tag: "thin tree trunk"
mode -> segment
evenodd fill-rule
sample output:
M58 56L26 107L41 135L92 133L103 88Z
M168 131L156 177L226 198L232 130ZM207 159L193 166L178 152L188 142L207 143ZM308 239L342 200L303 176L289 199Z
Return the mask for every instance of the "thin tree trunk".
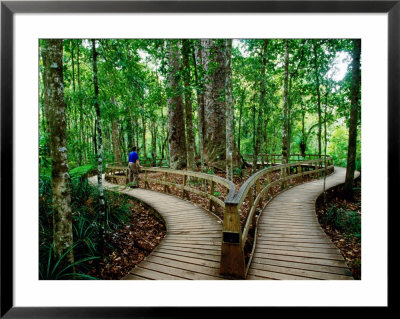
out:
M71 198L70 178L69 174L67 150L66 125L66 105L64 100L63 77L63 39L45 40L45 44L42 53L45 70L44 71L44 101L46 116L48 120L50 136L50 150L52 161L52 183L53 233L53 238L54 248L53 253L55 260L59 260L60 258L67 249L71 249L67 256L68 264L73 264L74 258L72 249L73 244L72 221Z
M183 38L182 43L183 67L184 95L185 103L186 130L187 159L187 166L190 170L194 171L196 170L195 157L195 142L193 125L192 106L192 89L190 83L190 77L191 79L190 70L189 58L190 52L190 45L189 40Z
M266 96L265 76L266 64L266 58L268 41L266 38L263 42L262 59L260 77L260 102L258 112L257 128L257 132L255 152L255 156L258 163L258 157L259 157L263 142L262 125L264 121L263 115L263 111L266 106L265 104ZM263 166L263 158L261 155L262 164Z
M196 56L199 61L199 65L203 68L203 64L202 60L203 54L203 50L200 44L196 48L196 52L193 50L192 52L194 64L194 68L196 85L197 91L196 90L197 96L197 102L198 124L198 131L199 149L200 159L201 171L204 172L204 124L205 126L204 117L204 86L203 81L200 81L198 71L196 60Z
M82 152L81 152L83 160L84 165L88 164L87 163L86 146L84 141L86 140L85 137L84 130L83 111L82 100L81 91L80 70L80 40L77 40L77 79L78 83L79 103L79 113L80 132L81 144Z
M101 239L101 244L100 251L103 252L104 250L105 232L104 234L105 222L105 200L104 195L102 174L103 154L102 128L101 123L101 116L99 102L99 95L97 67L97 59L96 44L96 40L92 39L93 66L93 72L94 94L94 105L96 113L96 123L98 143L97 144L97 159L98 181L99 203L99 211L101 223L101 231L100 235Z
M112 139L114 154L115 161L120 164L122 163L121 152L120 147L119 136L119 132L117 122L114 118L111 119L112 129Z
M142 127L143 131L142 138L142 146L144 159L145 163L147 159L146 139L146 120L144 115L143 114L141 118L142 120Z
M226 56L226 82L225 86L226 106L226 178L229 180L233 180L233 159L235 139L234 136L234 114L232 92L232 40L228 39L226 42L226 48L225 52Z
M289 40L285 40L285 51L284 74L284 81L283 104L283 120L282 143L282 159L284 163L288 163L288 156L289 158L288 149L288 138L287 134L288 126L288 118L287 114L288 108L288 76L289 54Z
M321 109L321 101L320 90L319 73L318 60L317 53L316 42L317 41L313 40L314 61L315 68L316 88L317 96L318 116L318 153L319 157L321 157L322 149L321 143L322 135L322 130Z
M187 166L187 160L184 116L184 109L181 91L181 81L179 73L181 68L179 49L177 41L173 40L168 41L169 50L168 63L169 61L168 80L168 88L169 92L168 101L168 129L169 143L170 165L171 169L181 169Z
M351 104L349 124L349 137L348 144L347 165L345 182L344 186L344 190L346 197L351 198L353 197L353 183L354 177L356 156L357 134L357 124L360 95L361 78L360 67L361 40L357 39L353 40L354 46L353 51L352 74L351 97Z
M153 120L151 129L152 137L152 166L156 166L157 165L156 161L157 147L157 129L156 122L157 121Z

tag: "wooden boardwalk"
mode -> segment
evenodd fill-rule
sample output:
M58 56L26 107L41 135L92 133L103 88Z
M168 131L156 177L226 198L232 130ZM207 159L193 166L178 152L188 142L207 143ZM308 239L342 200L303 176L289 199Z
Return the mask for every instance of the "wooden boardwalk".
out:
M353 279L352 275L339 251L322 230L315 213L315 201L323 189L323 178L294 187L278 195L269 203L260 216L258 223L258 232L255 251L249 270L247 279L284 279L288 280L309 279L319 279L342 280ZM326 189L344 183L346 168L335 167L335 172L326 179Z
M315 201L323 189L323 178L296 186L276 196L263 211L258 222L258 233L254 255L248 273L247 279L261 280L266 279L304 280L315 279L347 280L353 278L340 252L326 235L319 224L315 211ZM219 273L221 253L222 222L218 217L191 203L173 196L145 189L134 189L109 183L103 179L104 188L126 194L138 199L155 209L164 219L167 229L167 234L153 252L134 268L122 279L129 280L157 279L162 280L194 279L199 280L217 280L224 279ZM346 169L335 166L335 172L326 179L326 189L330 188L344 182ZM94 185L98 179L95 175L89 179Z
M185 279L208 280L215 280L224 279L219 274L219 270L221 249L222 223L216 216L189 202L170 195L143 189L133 189L109 183L103 179L105 189L117 191L138 199L155 209L164 219L167 229L167 233L155 250L133 269L123 280L140 280L144 279L173 280ZM91 177L90 181L95 184L98 177Z

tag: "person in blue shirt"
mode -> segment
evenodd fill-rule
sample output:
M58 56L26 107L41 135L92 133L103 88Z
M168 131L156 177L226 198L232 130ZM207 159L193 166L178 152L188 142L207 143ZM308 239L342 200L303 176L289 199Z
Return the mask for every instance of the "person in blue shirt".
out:
M137 188L139 185L139 168L143 168L140 164L139 159L137 152L137 148L138 147L134 146L129 154L128 174L130 186L132 188Z

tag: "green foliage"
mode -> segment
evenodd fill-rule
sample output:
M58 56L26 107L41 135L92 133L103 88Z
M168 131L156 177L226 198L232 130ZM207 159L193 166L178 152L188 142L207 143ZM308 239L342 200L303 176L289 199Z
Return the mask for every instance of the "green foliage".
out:
M336 229L344 232L359 239L361 238L361 216L356 212L346 210L333 206L328 210L321 216L320 220L323 225L331 225L332 229Z
M96 171L97 167L93 164L86 164L88 165L80 166L70 170L70 175L72 179L80 178L85 177L90 173L94 173Z
M102 221L100 219L98 193L97 189L88 184L88 179L72 178L71 183L71 203L73 227L73 236L74 244L73 249L75 262L73 266L69 265L65 265L65 258L67 251L60 260L54 261L52 258L52 228L53 224L52 215L52 199L51 177L41 174L39 184L39 257L40 279L94 279L84 274L92 267L91 261L102 257L102 253L99 251L100 243L100 234ZM105 192L106 210L105 232L106 234L121 227L129 221L131 213L128 200L126 196L110 192ZM77 169L73 176L80 176L78 173L89 171L89 167ZM72 272L74 265L76 273Z

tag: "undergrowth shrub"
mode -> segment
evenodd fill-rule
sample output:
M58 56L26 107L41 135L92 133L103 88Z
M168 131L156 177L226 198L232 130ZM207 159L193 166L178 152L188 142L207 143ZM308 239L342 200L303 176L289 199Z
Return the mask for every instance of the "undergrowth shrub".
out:
M96 279L85 274L93 267L93 260L103 258L102 253L100 250L101 245L100 238L102 221L99 212L99 197L97 188L90 185L86 178L82 179L81 176L85 176L94 168L87 166L75 169L71 177L71 202L74 246L70 248L73 249L75 264L66 266L63 261L65 254L58 260L53 260L53 240L52 189L51 176L41 172L39 180L39 275L40 279ZM122 226L129 221L131 213L127 197L124 195L106 191L105 194L106 209L105 214L105 228L104 230L106 235ZM112 248L107 242L108 248Z
M320 221L324 226L329 225L332 229L336 229L340 231L344 232L351 236L358 238L362 237L361 236L361 216L357 212L341 209L343 208L337 208L332 204L331 208L321 215Z

